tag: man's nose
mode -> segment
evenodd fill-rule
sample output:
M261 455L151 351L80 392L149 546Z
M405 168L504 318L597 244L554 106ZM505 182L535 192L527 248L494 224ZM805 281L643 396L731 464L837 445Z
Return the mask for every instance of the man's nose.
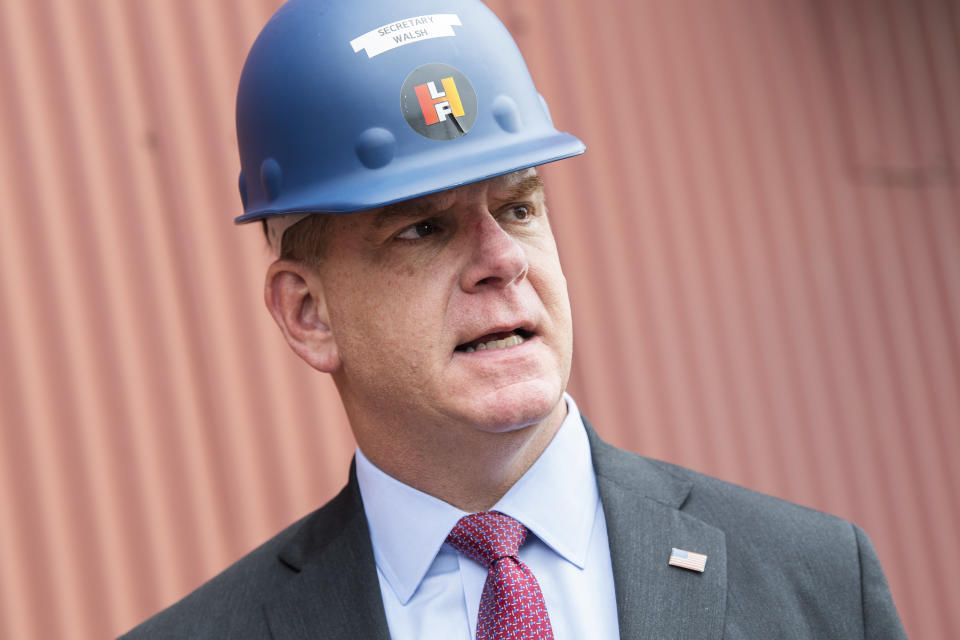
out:
M468 292L478 292L486 288L503 288L526 277L529 265L525 251L519 242L505 230L493 216L487 214L471 222L468 237L470 258L463 270L461 277L461 287Z

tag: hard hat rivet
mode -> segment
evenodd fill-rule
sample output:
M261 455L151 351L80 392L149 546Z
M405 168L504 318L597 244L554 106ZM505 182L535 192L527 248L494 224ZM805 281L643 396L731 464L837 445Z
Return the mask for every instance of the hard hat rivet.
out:
M279 197L282 189L282 170L278 162L274 158L270 157L262 162L260 169L261 186L267 200L272 201Z
M361 133L356 142L355 151L357 156L363 165L370 169L380 168L390 163L395 155L396 145L396 139L390 131L381 127L371 127Z
M494 100L492 104L492 112L495 119L499 126L505 131L509 133L516 133L522 128L522 124L518 108L516 102L508 96L504 95L499 95Z

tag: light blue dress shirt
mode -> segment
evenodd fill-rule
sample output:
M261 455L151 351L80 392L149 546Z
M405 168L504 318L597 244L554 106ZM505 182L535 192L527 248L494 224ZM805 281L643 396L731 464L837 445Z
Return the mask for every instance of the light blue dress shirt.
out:
M586 433L574 400L565 394L568 413L556 436L541 456L493 508L522 522L531 532L518 557L529 566L540 585L556 640L602 640L619 638L615 593L605 518L599 496ZM392 640L475 640L477 616L487 569L445 544L445 537L465 512L402 483L378 469L358 450L356 456L357 477L369 526L386 616Z

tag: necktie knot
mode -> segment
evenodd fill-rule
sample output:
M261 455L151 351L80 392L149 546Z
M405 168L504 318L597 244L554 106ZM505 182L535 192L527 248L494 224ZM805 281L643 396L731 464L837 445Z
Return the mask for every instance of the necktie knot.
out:
M541 589L529 568L517 556L520 547L526 540L529 531L522 524L507 515L492 510L465 516L459 520L447 537L447 542L461 553L488 568L488 573L484 586L477 618L476 640L553 640L553 634ZM498 562L503 558L510 558L510 561Z
M451 531L446 540L452 547L486 567L503 557L516 558L519 549L526 540L528 530L518 521L500 512L488 511L467 515L460 519Z

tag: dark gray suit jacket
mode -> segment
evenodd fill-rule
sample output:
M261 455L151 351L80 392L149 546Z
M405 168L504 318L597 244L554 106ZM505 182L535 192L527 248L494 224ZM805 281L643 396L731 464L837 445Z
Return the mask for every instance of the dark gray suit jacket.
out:
M793 638L886 640L905 637L876 554L863 531L850 523L669 464L640 457L604 444L588 425L593 459L609 534L621 639L782 639ZM129 632L124 638L198 638L300 640L389 639L368 529L353 468L348 485L324 507L291 526L185 598ZM667 565L672 546L708 555L703 574Z

